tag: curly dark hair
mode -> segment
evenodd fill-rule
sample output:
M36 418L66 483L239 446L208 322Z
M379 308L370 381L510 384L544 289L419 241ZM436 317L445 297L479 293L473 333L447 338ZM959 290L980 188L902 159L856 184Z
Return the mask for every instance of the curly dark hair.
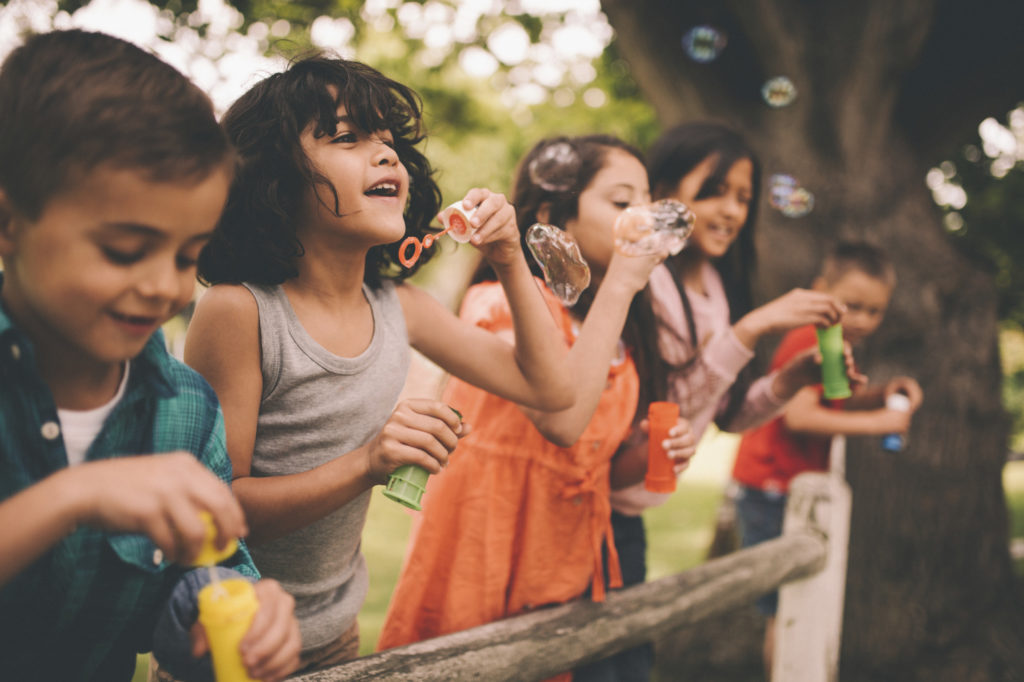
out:
M238 99L225 114L221 123L239 155L239 165L222 220L199 258L199 278L204 284L248 282L277 285L298 275L296 261L305 251L295 232L295 219L311 187L325 187L334 197L333 212L341 214L337 189L309 160L301 145L301 135L312 123L314 136L333 135L339 122L338 109L343 105L354 126L366 134L386 129L392 133L397 154L410 177L409 200L405 210L406 234L422 239L440 207L441 197L431 164L416 146L424 140L421 99L414 91L365 64L317 53L294 61L285 71L265 78ZM367 254L364 280L370 287L379 287L383 279L405 279L430 259L428 250L413 268L403 268L398 261L399 243L372 247Z

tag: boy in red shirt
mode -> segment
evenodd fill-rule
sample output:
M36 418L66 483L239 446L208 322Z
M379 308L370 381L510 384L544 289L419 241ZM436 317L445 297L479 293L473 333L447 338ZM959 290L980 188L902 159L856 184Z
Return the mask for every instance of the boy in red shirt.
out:
M830 440L833 435L876 435L907 432L912 414L921 403L922 393L917 381L900 375L881 385L854 387L853 397L840 401L825 401L821 384L804 388L791 399L779 417L745 433L741 439L732 474L739 488L736 504L742 545L746 547L780 536L789 482L802 471L827 471ZM862 243L839 243L826 259L811 288L834 295L848 308L842 320L844 340L855 347L878 328L886 311L895 282L895 273L887 256L876 247ZM814 326L807 326L792 331L783 339L773 359L772 369L781 367L797 354L817 344ZM758 607L767 617L764 651L766 671L771 671L777 593L773 592L757 600ZM903 393L909 398L910 411L901 411L885 408L886 398L895 393Z

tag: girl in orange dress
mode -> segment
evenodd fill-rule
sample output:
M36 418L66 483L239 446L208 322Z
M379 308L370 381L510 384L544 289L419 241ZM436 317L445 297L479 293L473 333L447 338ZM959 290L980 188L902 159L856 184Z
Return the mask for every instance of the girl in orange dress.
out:
M613 224L624 208L649 201L647 176L639 152L608 135L543 140L519 163L513 201L521 234L537 221L558 225L574 237L591 268L592 284L572 309L565 308L549 289L543 288L550 308L571 346L569 358L577 389L576 405L560 412L548 413L527 409L453 378L442 399L460 412L473 430L461 441L444 471L430 480L378 646L381 650L476 626L545 605L567 602L589 593L595 601L603 600L606 587L622 585L610 527L609 469L613 454L636 426L634 416L646 414L647 402L663 399L665 392L646 283L651 271L664 256L627 256L614 249ZM512 324L504 294L497 282L483 281L468 289L460 316L511 340ZM550 187L531 179L531 162L554 145L568 145L580 165L571 187ZM694 453L695 441L683 420L670 433L669 452L681 465Z

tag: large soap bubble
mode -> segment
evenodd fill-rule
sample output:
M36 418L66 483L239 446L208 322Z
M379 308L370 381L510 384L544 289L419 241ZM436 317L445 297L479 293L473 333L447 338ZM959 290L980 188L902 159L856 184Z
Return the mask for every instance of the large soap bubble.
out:
M645 255L666 254L675 255L681 251L693 230L696 215L683 203L673 199L663 199L650 204L633 206L624 210L618 217L614 226L615 246L619 251L628 255Z
M534 184L549 192L564 192L573 189L576 183L581 164L581 159L573 146L566 142L557 142L546 146L542 148L528 166L529 177Z
M719 56L727 42L726 35L712 26L702 25L692 28L683 35L682 42L683 48L689 57L694 61L701 63L711 62Z
M554 226L542 223L536 223L529 228L526 235L526 243L531 253L541 268L547 285L566 306L573 306L590 283L590 268L580 253L577 243L569 234Z
M779 76L766 81L761 90L764 101L770 106L774 108L780 108L789 105L795 100L797 93L796 88L792 81L786 76Z

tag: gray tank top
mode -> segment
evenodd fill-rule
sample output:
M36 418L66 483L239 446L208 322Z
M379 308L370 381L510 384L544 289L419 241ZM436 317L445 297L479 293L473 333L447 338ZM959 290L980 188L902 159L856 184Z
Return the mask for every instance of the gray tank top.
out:
M364 286L364 292L373 312L374 328L371 344L358 357L348 358L333 355L314 340L301 325L281 286L246 285L258 304L263 388L251 472L254 477L291 474L306 471L340 457L369 441L381 430L394 408L407 375L410 353L404 317L393 282L386 282L377 292ZM369 490L329 515L295 532L250 549L255 563L262 575L278 580L296 599L295 612L300 624L303 651L330 644L352 625L368 591L368 575L360 544L370 498Z

